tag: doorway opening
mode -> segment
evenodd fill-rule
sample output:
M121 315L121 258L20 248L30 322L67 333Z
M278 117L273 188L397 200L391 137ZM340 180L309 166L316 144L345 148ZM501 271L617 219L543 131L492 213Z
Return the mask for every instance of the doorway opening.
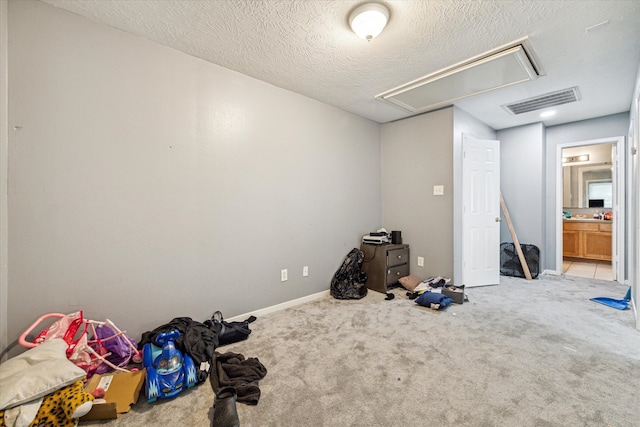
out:
M556 265L562 266L561 274L624 283L625 272L624 259L625 237L624 198L625 193L623 136L611 138L576 142L557 145L557 180L556 201L562 212L557 218L556 231L556 252L557 258Z

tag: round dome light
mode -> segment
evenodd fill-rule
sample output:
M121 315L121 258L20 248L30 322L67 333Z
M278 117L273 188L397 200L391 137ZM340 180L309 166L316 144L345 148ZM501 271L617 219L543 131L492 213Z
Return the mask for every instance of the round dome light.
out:
M377 3L366 3L359 6L352 11L349 17L349 23L353 31L360 37L369 41L380 34L388 22L389 16L389 9L384 5Z

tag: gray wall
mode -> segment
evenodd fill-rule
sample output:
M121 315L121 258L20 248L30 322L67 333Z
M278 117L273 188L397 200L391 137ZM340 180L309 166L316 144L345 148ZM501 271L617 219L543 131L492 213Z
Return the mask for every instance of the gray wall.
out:
M9 136L9 238L8 337L11 342L42 313L84 310L86 317L99 320L109 318L134 336L180 315L204 321L216 309L229 317L327 290L331 277L351 248L358 246L362 235L381 226L380 125L362 118L75 15L38 1L9 2L9 127L22 127ZM280 283L280 269L289 269L289 281ZM302 278L302 266L309 265L310 276ZM390 226L402 229L403 224L390 221Z
M562 207L556 205L556 180L563 177L556 177L556 157L558 144L576 142L628 135L629 125L629 112L613 115L560 125L548 127L546 131L546 138L545 157L546 161L545 170L546 181L545 186L545 196L542 202L545 207L545 216L546 220L545 241L546 252L544 256L545 269L558 271L556 264L556 239L555 218L561 213Z
M450 277L456 282L462 275L461 207L462 203L461 181L462 163L462 134L466 133L480 139L495 139L496 135L494 130L457 107L453 107L382 125L382 212L383 226L389 230L402 230L403 242L410 244L412 274L422 279L434 276ZM433 196L433 185L444 185L444 196ZM416 260L419 256L425 258L424 267L419 267Z
M500 188L519 242L523 244L533 244L541 250L541 258L544 259L545 245L544 235L545 229L544 200L545 186L544 149L545 128L541 122L529 125L498 131L497 136L501 143L501 173ZM503 220L501 224L501 242L513 242L507 223ZM541 265L540 272L545 268Z
M421 279L439 275L449 277L453 276L453 133L453 107L382 125L382 225L388 230L402 230L403 243L410 244L411 261L410 266L411 273ZM433 196L433 185L444 185L444 196ZM424 267L417 267L417 256L425 257Z

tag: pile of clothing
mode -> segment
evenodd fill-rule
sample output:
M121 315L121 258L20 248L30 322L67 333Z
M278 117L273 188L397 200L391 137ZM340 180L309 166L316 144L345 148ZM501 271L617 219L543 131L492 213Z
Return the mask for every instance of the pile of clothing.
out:
M216 349L221 346L247 339L251 331L248 325L257 319L253 315L241 322L228 322L224 320L221 312L217 311L206 322L199 322L187 317L178 317L165 324L143 334L139 344L142 349L146 343L155 343L159 334L176 330L181 334L174 342L177 349L191 357L195 365L199 383L204 382L208 376L215 395L213 423L212 427L239 427L239 420L236 407L236 402L257 406L260 396L259 381L265 377L268 369L256 358L245 358L243 354L229 352L219 353Z
M416 304L435 310L443 309L450 305L453 301L450 297L440 292L443 287L449 286L451 279L442 276L432 277L422 281L413 275L409 275L399 279L400 284L407 289L407 298L415 300Z

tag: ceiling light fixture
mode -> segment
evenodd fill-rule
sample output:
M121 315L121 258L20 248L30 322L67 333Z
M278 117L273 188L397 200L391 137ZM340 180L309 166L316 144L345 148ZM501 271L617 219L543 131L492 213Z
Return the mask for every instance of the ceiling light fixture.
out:
M554 110L551 110L547 111L540 113L540 117L542 118L546 118L554 116L556 113L556 111Z
M352 29L359 37L369 41L380 34L386 25L389 19L389 9L384 5L377 3L365 3L354 9L349 16L349 23Z

